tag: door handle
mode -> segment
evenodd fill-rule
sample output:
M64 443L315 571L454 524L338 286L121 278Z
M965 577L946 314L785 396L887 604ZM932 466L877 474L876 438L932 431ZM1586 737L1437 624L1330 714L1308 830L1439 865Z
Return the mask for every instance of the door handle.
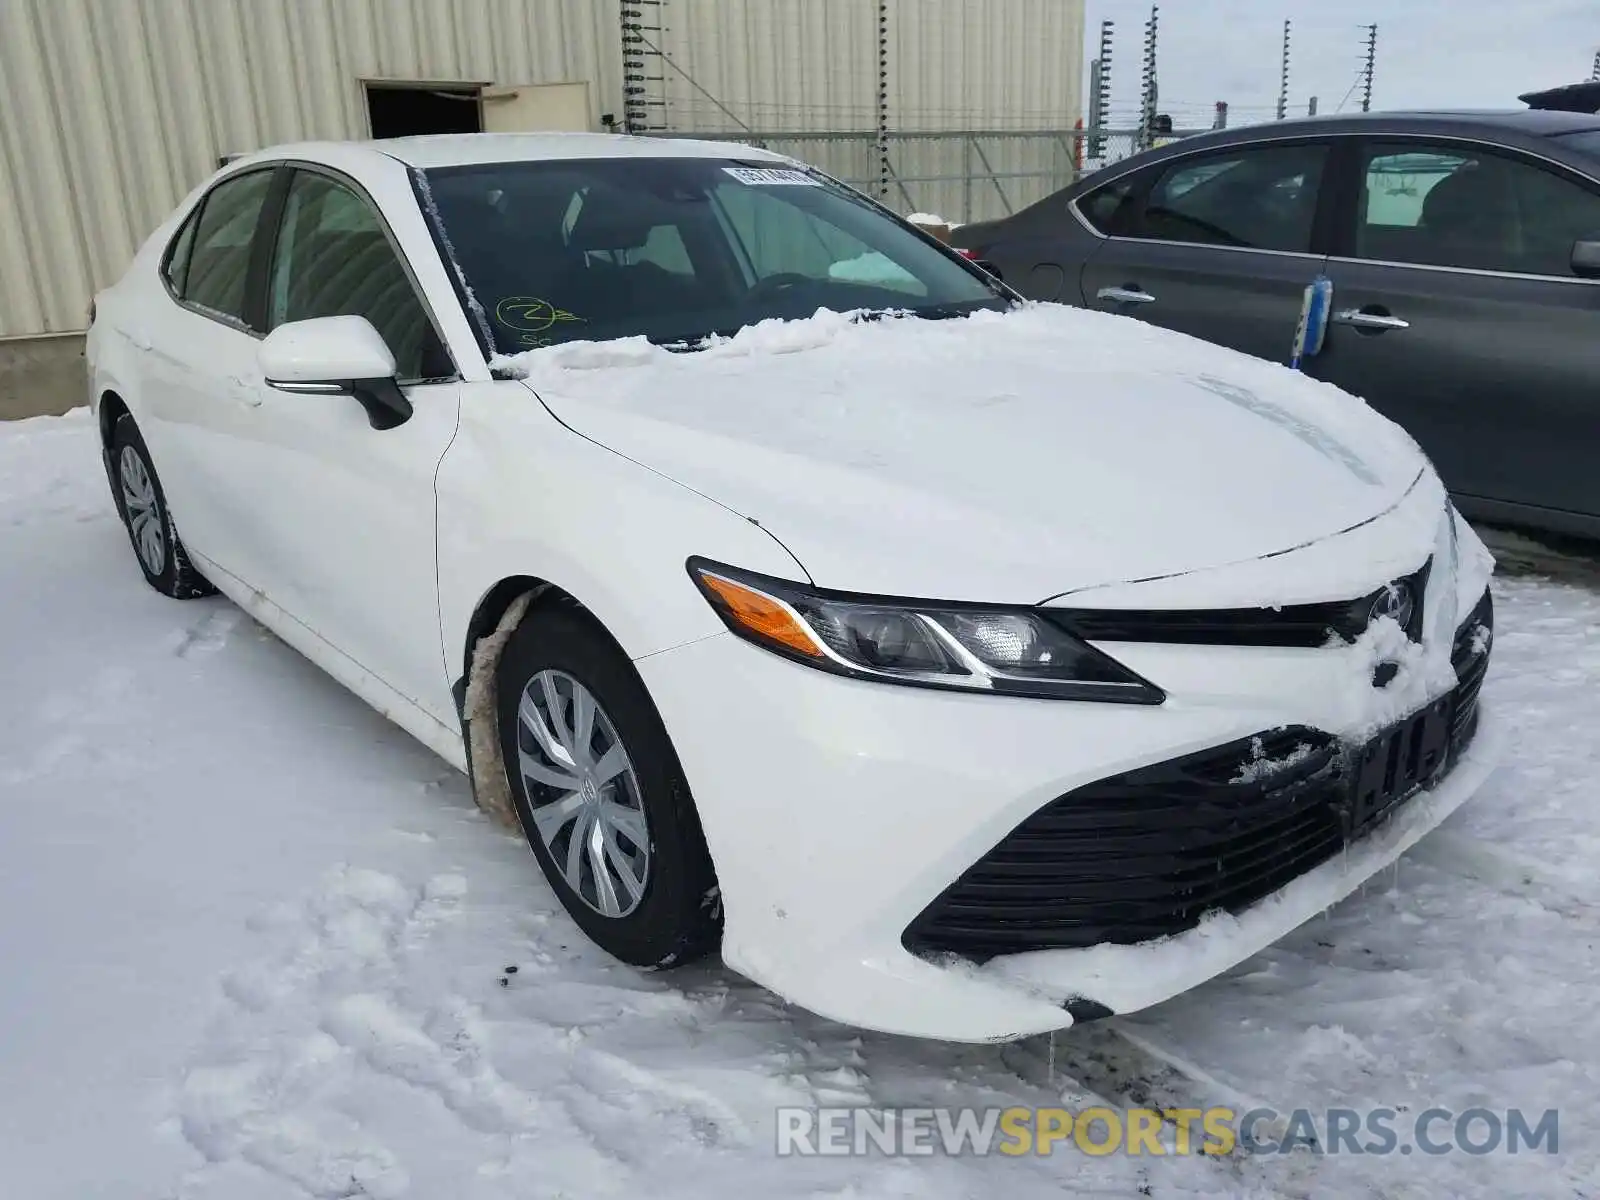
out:
M1099 289L1096 295L1097 300L1131 304L1146 304L1155 302L1156 297L1134 285L1106 287Z
M1361 329L1374 331L1401 330L1409 328L1409 322L1384 311L1369 309L1345 309L1335 313L1332 318L1333 322Z

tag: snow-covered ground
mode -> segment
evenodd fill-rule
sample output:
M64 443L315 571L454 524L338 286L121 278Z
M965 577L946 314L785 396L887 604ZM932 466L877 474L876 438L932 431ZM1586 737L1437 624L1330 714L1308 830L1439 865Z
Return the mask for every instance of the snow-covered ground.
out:
M722 1197L1396 1196L1575 1197L1600 1193L1600 1132L1588 1104L1600 1088L1595 952L1600 936L1600 593L1531 575L1499 581L1500 635L1489 691L1514 732L1506 765L1480 796L1385 879L1225 977L1157 1009L1066 1035L1047 1046L958 1047L863 1035L798 1012L714 966L649 976L617 965L587 946L546 889L523 845L476 813L463 780L220 599L177 605L144 587L112 511L90 421L83 413L0 426L0 639L7 680L0 702L0 1197L237 1200L314 1197ZM1560 1109L1561 1153L1551 1156L1121 1158L776 1159L772 1111L781 1104L995 1105L1093 1102L1091 1089L1118 1103L1131 1096L1306 1106Z

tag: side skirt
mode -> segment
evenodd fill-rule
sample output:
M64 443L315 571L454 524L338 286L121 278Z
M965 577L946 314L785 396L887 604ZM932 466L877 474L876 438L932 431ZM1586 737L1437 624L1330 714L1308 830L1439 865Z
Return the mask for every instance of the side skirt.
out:
M460 731L442 723L343 653L308 626L204 556L189 551L189 557L217 589L264 626L370 706L464 774L468 769L465 745Z

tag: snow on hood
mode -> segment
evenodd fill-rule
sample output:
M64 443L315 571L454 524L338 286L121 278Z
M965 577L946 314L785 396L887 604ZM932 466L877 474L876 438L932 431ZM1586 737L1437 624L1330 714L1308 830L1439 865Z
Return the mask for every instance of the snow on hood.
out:
M867 592L1028 604L1076 588L1185 572L1280 553L1358 526L1393 508L1427 466L1410 436L1351 396L1293 371L1133 320L1054 305L1034 304L942 322L907 317L867 321L824 311L805 321L763 322L694 352L671 352L639 338L563 345L494 360L499 372L519 377L571 428L756 520L786 545L820 586Z

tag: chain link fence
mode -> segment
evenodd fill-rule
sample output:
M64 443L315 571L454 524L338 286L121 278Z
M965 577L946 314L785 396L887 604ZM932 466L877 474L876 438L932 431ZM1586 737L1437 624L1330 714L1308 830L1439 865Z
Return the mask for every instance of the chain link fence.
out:
M903 214L917 212L938 215L958 224L1007 216L1076 181L1084 174L1122 160L1141 148L1141 133L1135 129L1098 130L987 130L892 132L887 135L887 171L876 132L693 133L675 132L656 136L734 140L781 153L813 165ZM1102 153L1092 159L1087 153L1097 142ZM1187 130L1169 136L1186 136Z

